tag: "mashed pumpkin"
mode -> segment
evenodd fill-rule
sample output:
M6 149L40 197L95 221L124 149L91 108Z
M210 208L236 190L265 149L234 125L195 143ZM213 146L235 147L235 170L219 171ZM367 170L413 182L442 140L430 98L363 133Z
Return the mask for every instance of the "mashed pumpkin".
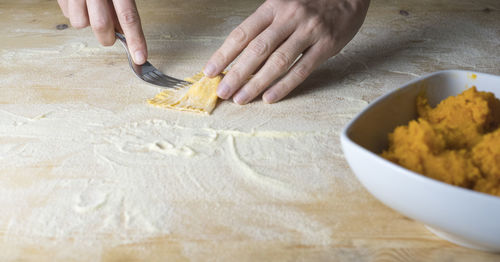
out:
M389 136L389 149L381 153L383 157L411 170L450 184L467 188L494 195L500 196L500 100L496 99L492 93L486 92L480 92L473 86L457 96L450 97L442 101L434 109L429 105L427 99L424 95L420 95L416 101L419 118L411 121L405 126L399 126Z

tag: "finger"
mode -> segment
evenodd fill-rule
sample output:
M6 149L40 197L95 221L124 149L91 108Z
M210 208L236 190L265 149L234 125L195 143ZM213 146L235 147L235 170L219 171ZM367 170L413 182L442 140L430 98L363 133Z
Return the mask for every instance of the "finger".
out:
M134 0L113 0L113 2L120 25L127 39L129 50L132 55L133 59L136 64L145 64L147 57L147 50L146 43L144 35L142 28L139 14Z
M113 21L115 31L120 33L123 34L123 31L120 25L112 0L107 0L111 17Z
M92 29L95 35L100 43L105 46L110 46L115 42L114 27L113 20L111 16L109 3L107 1L97 0L87 0L87 4L90 23Z
M233 95L269 56L293 31L291 24L282 24L273 24L253 40L251 42L245 49L236 62L225 76L217 89L217 95L223 99L227 99Z
M69 18L68 9L68 5L67 0L57 0L60 7L62 11L64 16L67 18Z
M70 19L71 25L75 28L79 29L87 27L89 25L89 21L88 17L87 8L85 0L73 0L68 2L68 14Z
M237 104L246 104L256 97L274 81L286 72L301 53L309 47L313 42L312 38L304 36L303 32L296 31L275 51L271 55L267 60L264 65L252 79L239 90L235 95L233 99Z
M273 22L273 13L269 6L264 4L260 7L231 32L222 45L211 57L204 68L204 73L208 76L215 76L221 73L240 53L248 44L253 39Z
M264 102L269 103L273 103L279 101L291 92L295 88L301 83L311 74L313 70L330 57L328 50L325 50L324 45L317 43L309 48L303 55L292 67L284 77L264 93L263 98Z

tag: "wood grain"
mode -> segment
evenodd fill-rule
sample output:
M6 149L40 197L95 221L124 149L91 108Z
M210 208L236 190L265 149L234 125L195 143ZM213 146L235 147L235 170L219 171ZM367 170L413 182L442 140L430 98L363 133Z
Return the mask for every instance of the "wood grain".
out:
M228 120L240 129L250 129L244 118L251 118L269 129L277 128L291 117L307 126L319 128L333 127L337 131L362 108L354 105L325 112L330 102L324 98L348 101L370 101L418 75L442 69L469 69L500 75L500 3L496 0L466 1L442 0L415 0L401 1L381 0L372 2L365 24L356 38L335 58L330 60L320 68L284 102L271 106L267 115L253 115L247 112L252 108L268 106L258 101L247 107L225 104L216 109L212 118L200 119L194 116L177 117L180 123L196 120L216 126ZM96 243L69 241L62 243L50 238L32 238L0 231L0 261L287 261L500 261L500 255L481 252L457 246L434 236L421 224L399 214L374 199L357 181L344 160L340 158L329 170L341 175L337 187L316 203L286 203L281 208L306 214L332 230L330 241L323 245L303 245L292 239L261 240L231 235L228 229L207 225L206 233L214 236L212 240L190 239L179 233L131 244L113 245L106 242L106 236ZM55 0L1 0L0 5L0 54L4 60L0 62L0 106L21 107L28 104L67 104L83 102L111 110L120 110L125 105L141 104L157 90L132 88L141 84L138 79L132 79L121 47L102 48L94 39L89 29L76 30L57 25L69 23L60 13ZM150 60L167 73L180 77L189 75L197 71L230 31L259 5L259 1L211 1L149 0L138 2L149 46ZM14 187L28 186L31 178L45 176L50 180L50 170L59 164L55 160L13 169L0 168L0 180ZM299 108L297 114L287 115L281 108ZM341 153L339 141L332 141L333 152ZM33 206L43 204L43 199L33 199ZM0 221L7 218L8 214L0 214ZM35 117L41 112L31 112L29 117ZM196 206L208 203L184 203ZM0 137L1 144L10 138ZM98 79L90 84L88 79ZM304 101L314 101L314 106Z

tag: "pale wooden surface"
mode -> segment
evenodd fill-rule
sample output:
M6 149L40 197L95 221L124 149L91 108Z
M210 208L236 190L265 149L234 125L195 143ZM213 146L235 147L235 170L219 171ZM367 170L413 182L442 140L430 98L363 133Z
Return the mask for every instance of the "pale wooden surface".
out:
M497 0L469 1L444 0L440 1L375 1L370 8L365 24L356 38L341 54L324 65L284 102L269 106L257 101L245 107L223 102L209 118L151 109L148 113L158 118L173 118L186 125L196 120L200 126L208 125L218 127L229 121L236 130L250 130L249 123L258 122L265 130L282 130L289 121L297 121L296 130L317 129L333 129L332 145L334 152L341 152L337 136L343 125L363 107L362 103L345 103L343 108L329 108L329 99L368 102L416 76L442 69L468 69L500 75L500 4ZM325 193L317 203L287 203L283 208L298 210L322 223L333 232L326 245L301 245L292 239L263 240L226 236L223 232L214 232L214 239L202 240L187 239L174 235L167 235L138 243L118 245L100 241L96 246L76 241L53 245L54 239L29 239L24 236L12 236L0 231L0 261L84 261L91 260L112 261L218 260L237 261L285 260L340 261L500 261L500 256L459 247L434 236L421 224L406 218L381 204L360 186L344 161L340 159L332 162L325 171L340 177L336 189ZM29 104L74 103L83 102L111 110L118 110L125 105L142 105L145 98L151 97L157 90L145 87L136 79L132 78L121 47L101 48L93 39L90 30L56 30L56 25L67 23L54 1L27 1L5 0L0 2L0 109L25 106ZM231 30L259 5L257 1L154 1L138 2L150 48L150 60L168 73L178 76L186 76L198 70ZM42 174L50 171L51 167L41 165L13 170L0 169L0 181L19 172ZM0 214L0 222L7 218L9 214ZM197 252L188 252L188 246ZM0 142L9 139L1 136Z

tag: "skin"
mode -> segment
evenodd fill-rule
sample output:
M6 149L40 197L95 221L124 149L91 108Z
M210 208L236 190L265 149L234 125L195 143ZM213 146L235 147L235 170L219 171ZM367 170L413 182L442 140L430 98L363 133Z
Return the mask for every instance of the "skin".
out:
M301 83L321 64L339 52L355 35L364 21L370 0L267 0L251 15L232 31L220 48L213 54L204 68L204 73L211 77L218 75L228 66L233 64L217 89L217 95L223 99L233 98L236 104L246 104L261 94L265 103L273 103L282 99ZM102 45L111 45L115 42L114 31L123 29L136 64L145 63L147 56L146 44L134 0L57 0L65 16L69 18L73 27L82 28L90 25Z
M90 26L99 42L105 46L110 46L114 44L116 39L114 32L116 31L124 34L127 39L129 50L132 55L133 59L136 64L144 64L147 58L147 47L138 11L134 0L58 0L58 3L65 17L69 18L71 25L75 28L80 29Z
M211 76L216 75L235 60L232 66L217 89L218 96L226 100L232 96L235 103L246 104L263 92L263 100L268 103L275 103L287 95L310 75L312 71L329 58L336 54L354 37L364 20L370 0L268 0L232 32L220 48L210 59L205 68L205 74ZM302 54L299 59L294 65L294 61ZM251 75L255 75L248 81Z

